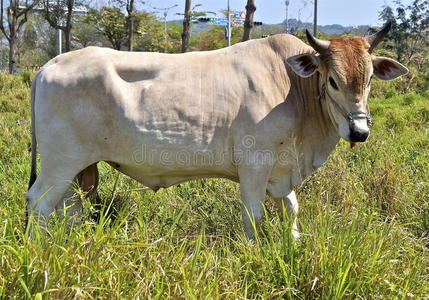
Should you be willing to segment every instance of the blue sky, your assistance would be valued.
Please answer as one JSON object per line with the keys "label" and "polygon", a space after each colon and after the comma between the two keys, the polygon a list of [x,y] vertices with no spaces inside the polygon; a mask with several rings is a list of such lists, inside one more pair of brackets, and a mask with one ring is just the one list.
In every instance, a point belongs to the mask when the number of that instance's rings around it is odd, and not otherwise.
{"label": "blue sky", "polygon": [[[318,0],[318,23],[321,25],[331,24],[352,25],[364,25],[368,24],[372,25],[381,24],[378,20],[378,13],[384,4],[392,4],[393,0]],[[257,8],[254,20],[270,24],[279,23],[285,19],[285,0],[255,0]],[[297,18],[300,12],[302,21],[312,22],[313,9],[313,5],[312,1],[298,0],[290,0],[289,9],[289,18]],[[145,2],[157,7],[167,7],[178,4],[178,7],[170,10],[167,19],[177,19],[181,17],[176,15],[176,13],[182,13],[184,8],[184,0],[148,0]],[[199,4],[204,5],[199,9],[217,12],[222,9],[226,8],[227,0],[192,0],[192,5]],[[230,0],[231,9],[239,11],[245,10],[246,0]],[[403,0],[402,3],[409,4],[412,0]],[[307,2],[307,7],[303,4]],[[162,12],[158,15],[162,16]]]}

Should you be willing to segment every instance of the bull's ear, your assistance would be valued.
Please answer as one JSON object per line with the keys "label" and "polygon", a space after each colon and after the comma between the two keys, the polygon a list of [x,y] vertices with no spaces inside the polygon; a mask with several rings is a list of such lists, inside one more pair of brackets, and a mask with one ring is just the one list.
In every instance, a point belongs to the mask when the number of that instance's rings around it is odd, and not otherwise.
{"label": "bull's ear", "polygon": [[286,61],[288,64],[296,74],[300,76],[305,78],[310,76],[314,74],[320,64],[320,59],[319,57],[312,54],[301,54],[293,56],[292,56],[286,59]]}
{"label": "bull's ear", "polygon": [[384,80],[391,80],[403,75],[405,75],[409,72],[407,68],[403,65],[396,61],[392,59],[384,57],[376,57],[373,59],[373,63],[374,75],[378,78]]}

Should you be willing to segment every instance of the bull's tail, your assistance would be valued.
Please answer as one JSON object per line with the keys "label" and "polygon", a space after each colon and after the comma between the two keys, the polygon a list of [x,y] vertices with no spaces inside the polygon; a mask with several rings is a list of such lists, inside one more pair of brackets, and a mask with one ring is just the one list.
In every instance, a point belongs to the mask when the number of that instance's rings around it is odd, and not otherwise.
{"label": "bull's tail", "polygon": [[32,83],[31,90],[31,132],[32,136],[31,147],[31,169],[30,176],[29,185],[28,189],[30,189],[32,185],[33,185],[37,178],[37,144],[35,126],[35,106],[36,88],[37,78],[39,73],[37,73],[34,78]]}

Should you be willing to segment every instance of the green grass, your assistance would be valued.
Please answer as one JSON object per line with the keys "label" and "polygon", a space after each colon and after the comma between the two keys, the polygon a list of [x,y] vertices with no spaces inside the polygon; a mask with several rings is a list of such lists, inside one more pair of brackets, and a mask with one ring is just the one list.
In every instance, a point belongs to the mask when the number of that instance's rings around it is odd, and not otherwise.
{"label": "green grass", "polygon": [[23,196],[29,176],[30,156],[28,151],[30,143],[30,124],[17,125],[10,123],[19,120],[29,120],[29,90],[27,76],[0,75],[0,298],[98,299],[171,298],[204,299],[243,299],[247,298],[266,299],[425,299],[429,298],[429,150],[429,115],[428,94],[394,95],[388,99],[376,98],[370,101],[375,123],[370,141],[351,150],[343,141],[324,167],[304,182],[297,191],[300,206],[299,223],[302,239],[297,244],[290,236],[291,222],[279,220],[271,201],[267,200],[267,215],[256,243],[249,242],[244,236],[241,219],[238,184],[217,179],[190,182],[156,192],[141,190],[139,184],[102,164],[99,195],[104,202],[111,203],[115,212],[113,216],[103,216],[98,224],[92,220],[93,206],[86,199],[82,223],[69,230],[61,218],[54,218],[49,225],[49,234],[38,233],[30,240],[24,229],[25,200]]}

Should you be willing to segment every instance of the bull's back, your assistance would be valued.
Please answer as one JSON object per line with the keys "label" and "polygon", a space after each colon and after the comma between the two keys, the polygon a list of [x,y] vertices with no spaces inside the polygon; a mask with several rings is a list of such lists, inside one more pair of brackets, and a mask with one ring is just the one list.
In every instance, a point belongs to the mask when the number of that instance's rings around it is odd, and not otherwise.
{"label": "bull's back", "polygon": [[[184,169],[188,159],[195,160],[195,166],[188,167],[191,172],[209,172],[214,168],[220,170],[231,168],[235,126],[241,131],[248,124],[236,121],[240,115],[251,116],[250,123],[260,121],[276,105],[285,99],[279,87],[273,84],[272,66],[278,58],[266,55],[270,50],[268,42],[253,41],[221,50],[181,54],[138,53],[120,52],[108,49],[92,47],[62,55],[50,61],[42,70],[39,80],[38,98],[39,106],[57,119],[62,119],[65,127],[76,143],[89,147],[88,151],[100,153],[100,160],[120,161],[132,165],[140,153],[155,153],[152,162],[162,172]],[[181,150],[187,157],[177,166],[177,157],[169,157],[170,164],[162,164],[162,153],[173,155]],[[45,127],[49,119],[38,123]],[[199,163],[202,158],[206,163]]]}
{"label": "bull's back", "polygon": [[[126,166],[131,166],[137,161],[152,174],[156,171],[162,173],[163,166],[171,172],[180,167],[171,163],[163,164],[162,160],[177,161],[172,155],[178,151],[187,156],[181,166],[182,169],[187,167],[198,173],[198,168],[207,169],[206,165],[213,165],[215,158],[213,153],[220,153],[227,157],[224,162],[219,160],[219,170],[232,163],[229,158],[230,142],[229,129],[240,104],[232,102],[222,90],[226,85],[226,78],[216,76],[217,71],[207,66],[200,54],[183,61],[179,56],[150,54],[131,55],[127,53],[120,53],[106,49],[91,48],[74,52],[58,57],[47,64],[40,73],[37,84],[36,105],[40,113],[36,117],[41,139],[56,130],[61,122],[63,135],[72,140],[76,147],[83,147],[87,153],[100,153],[99,160],[117,161]],[[141,158],[144,151],[149,152],[152,167],[148,166]],[[204,75],[203,67],[207,67],[209,74]],[[193,159],[194,167],[185,162]]]}

